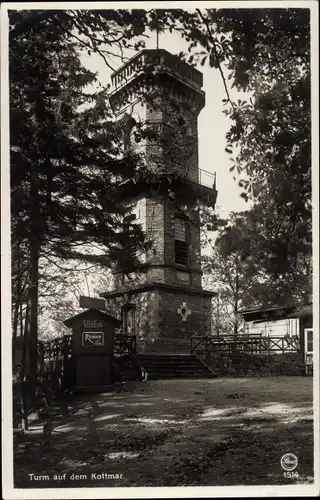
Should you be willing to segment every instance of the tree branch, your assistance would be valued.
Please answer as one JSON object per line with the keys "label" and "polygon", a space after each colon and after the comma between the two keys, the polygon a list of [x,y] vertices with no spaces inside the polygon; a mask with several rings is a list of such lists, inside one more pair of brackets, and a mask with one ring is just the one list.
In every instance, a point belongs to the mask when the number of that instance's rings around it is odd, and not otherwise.
{"label": "tree branch", "polygon": [[222,79],[226,94],[228,102],[230,103],[234,111],[236,111],[236,108],[230,96],[226,80],[219,61],[219,56],[216,47],[216,42],[211,32],[210,27],[208,21],[203,15],[200,9],[196,9],[196,11],[205,25],[210,39],[212,44],[213,49],[216,60],[216,63]]}

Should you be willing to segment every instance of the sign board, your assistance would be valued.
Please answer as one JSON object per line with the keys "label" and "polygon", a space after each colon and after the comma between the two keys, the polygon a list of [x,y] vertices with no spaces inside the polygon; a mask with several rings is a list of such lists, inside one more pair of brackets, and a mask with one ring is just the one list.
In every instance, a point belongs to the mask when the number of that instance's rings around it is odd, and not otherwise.
{"label": "sign board", "polygon": [[94,309],[105,310],[105,300],[103,299],[93,297],[81,296],[79,298],[79,303],[80,307],[91,309]]}
{"label": "sign board", "polygon": [[87,319],[83,320],[83,327],[86,328],[103,328],[103,324],[101,321],[94,319]]}
{"label": "sign board", "polygon": [[98,331],[85,331],[83,332],[82,333],[82,345],[85,346],[100,346],[98,347],[104,346],[104,332]]}

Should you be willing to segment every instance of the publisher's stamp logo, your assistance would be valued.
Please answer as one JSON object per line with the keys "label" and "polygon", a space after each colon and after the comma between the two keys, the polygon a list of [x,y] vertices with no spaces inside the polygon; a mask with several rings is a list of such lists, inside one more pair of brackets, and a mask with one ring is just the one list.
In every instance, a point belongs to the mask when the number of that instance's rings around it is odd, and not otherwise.
{"label": "publisher's stamp logo", "polygon": [[293,471],[297,468],[298,464],[298,458],[292,453],[286,453],[286,454],[282,456],[280,462],[281,466],[284,470],[289,472]]}

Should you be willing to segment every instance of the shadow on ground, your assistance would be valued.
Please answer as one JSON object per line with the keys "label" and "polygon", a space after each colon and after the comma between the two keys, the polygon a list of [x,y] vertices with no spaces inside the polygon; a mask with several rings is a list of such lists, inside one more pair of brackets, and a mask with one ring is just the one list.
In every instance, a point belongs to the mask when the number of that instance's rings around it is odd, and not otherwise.
{"label": "shadow on ground", "polygon": [[299,460],[294,481],[300,483],[311,483],[313,479],[312,379],[301,377],[153,381],[125,384],[121,391],[94,395],[78,395],[61,402],[47,414],[33,421],[27,434],[15,434],[14,442],[15,487],[24,488],[110,486],[208,486],[264,484],[291,484],[292,480],[284,477],[280,462],[281,456],[288,452],[294,453]]}

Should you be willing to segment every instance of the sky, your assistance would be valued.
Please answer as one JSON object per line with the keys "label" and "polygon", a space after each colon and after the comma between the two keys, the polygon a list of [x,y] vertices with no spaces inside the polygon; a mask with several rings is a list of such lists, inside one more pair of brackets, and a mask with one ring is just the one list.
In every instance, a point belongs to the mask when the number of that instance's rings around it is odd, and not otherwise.
{"label": "sky", "polygon": [[[203,74],[203,89],[206,94],[206,104],[200,113],[198,124],[199,152],[199,168],[213,173],[216,172],[218,193],[216,210],[223,217],[227,217],[231,211],[242,211],[250,207],[240,196],[241,191],[229,170],[231,164],[229,155],[225,152],[226,142],[226,134],[232,122],[223,114],[223,105],[222,100],[226,97],[222,79],[218,70],[205,65],[197,67]],[[103,85],[111,84],[110,76],[112,72],[106,65],[101,56],[94,54],[82,56],[82,62],[89,69],[98,73],[98,78]],[[171,33],[167,31],[159,36],[159,47],[167,50],[172,53],[187,52],[187,44],[178,33]],[[156,33],[149,33],[149,38],[146,42],[146,48],[156,48]],[[236,100],[240,98],[245,99],[245,95],[231,89],[229,84],[230,97]],[[117,69],[123,64],[119,58],[115,57],[110,59],[112,68]],[[135,51],[129,51],[124,55],[129,58],[135,55]]]}

